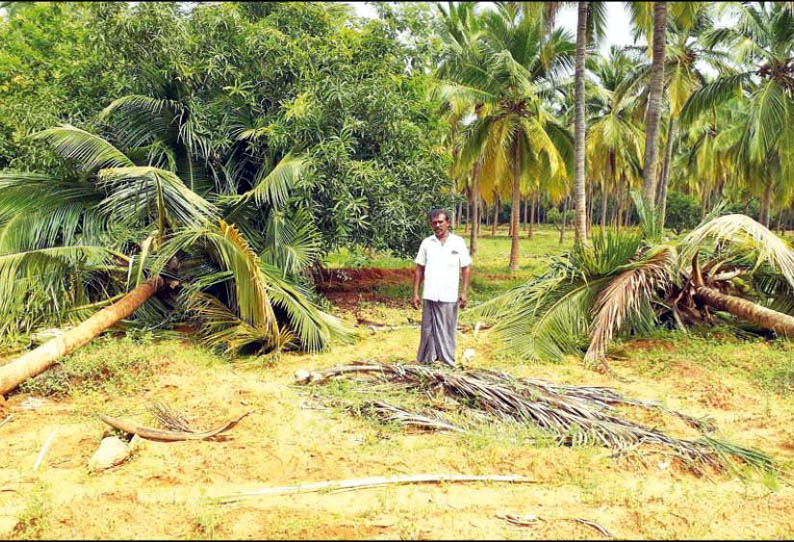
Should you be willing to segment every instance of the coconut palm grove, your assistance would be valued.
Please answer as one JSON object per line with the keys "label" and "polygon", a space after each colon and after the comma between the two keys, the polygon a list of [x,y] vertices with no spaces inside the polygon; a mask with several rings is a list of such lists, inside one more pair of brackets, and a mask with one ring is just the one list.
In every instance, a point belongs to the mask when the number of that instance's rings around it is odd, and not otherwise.
{"label": "coconut palm grove", "polygon": [[[794,2],[0,2],[0,537],[14,539],[82,538],[359,539],[591,538],[786,539],[794,538],[794,233]],[[444,218],[462,255],[462,292],[446,337],[455,359],[424,362],[420,352],[439,330],[428,292],[438,280],[422,247],[445,247]],[[455,284],[458,268],[449,266],[447,284]]]}

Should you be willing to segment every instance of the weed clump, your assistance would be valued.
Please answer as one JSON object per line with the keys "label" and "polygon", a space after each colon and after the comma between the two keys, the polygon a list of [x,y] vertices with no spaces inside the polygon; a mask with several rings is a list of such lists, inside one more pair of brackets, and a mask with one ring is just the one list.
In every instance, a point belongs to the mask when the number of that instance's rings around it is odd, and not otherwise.
{"label": "weed clump", "polygon": [[128,336],[120,339],[107,339],[97,341],[80,349],[62,360],[50,370],[22,384],[19,389],[23,392],[46,396],[67,396],[91,392],[97,392],[112,395],[125,395],[137,392],[153,373],[151,362],[152,355],[151,341]]}
{"label": "weed clump", "polygon": [[42,533],[50,526],[51,521],[52,503],[49,488],[46,484],[40,482],[36,486],[26,502],[24,508],[19,516],[16,524],[12,532],[14,538],[24,539],[41,538]]}

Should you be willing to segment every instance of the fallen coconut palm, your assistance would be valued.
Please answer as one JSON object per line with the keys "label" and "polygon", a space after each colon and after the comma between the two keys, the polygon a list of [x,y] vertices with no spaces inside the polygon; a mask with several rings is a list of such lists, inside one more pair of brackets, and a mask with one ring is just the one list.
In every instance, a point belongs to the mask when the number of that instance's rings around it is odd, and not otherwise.
{"label": "fallen coconut palm", "polygon": [[[78,173],[56,177],[21,171],[0,171],[0,337],[58,325],[82,323],[1,369],[0,394],[10,391],[111,326],[134,325],[148,329],[169,329],[180,323],[194,324],[200,337],[210,346],[224,346],[229,354],[245,348],[267,351],[296,347],[315,351],[348,334],[338,319],[321,310],[306,274],[320,252],[319,232],[307,210],[291,211],[286,204],[290,189],[307,167],[306,159],[286,154],[275,165],[246,141],[223,146],[228,171],[241,171],[237,164],[245,147],[245,162],[260,171],[251,179],[226,177],[222,185],[206,171],[209,139],[193,134],[202,144],[181,154],[180,167],[164,157],[172,152],[160,147],[157,130],[177,119],[163,120],[159,101],[141,96],[114,103],[108,114],[120,104],[139,107],[133,121],[115,126],[106,139],[67,124],[45,130],[32,137],[49,142],[56,153],[80,169]],[[201,172],[202,182],[193,182],[193,172]],[[189,187],[180,175],[189,174]],[[160,151],[151,153],[155,140]],[[134,125],[135,138],[127,131]]]}
{"label": "fallen coconut palm", "polygon": [[471,370],[462,372],[438,371],[427,366],[370,363],[358,365],[339,366],[321,371],[299,371],[296,375],[297,382],[321,384],[337,376],[355,373],[364,373],[377,376],[375,382],[384,382],[433,395],[441,394],[454,400],[461,409],[501,421],[511,421],[533,425],[551,433],[559,445],[572,445],[600,444],[616,451],[616,455],[621,455],[642,445],[654,445],[668,450],[692,467],[709,466],[717,470],[730,467],[729,457],[759,469],[780,471],[780,467],[776,461],[763,453],[730,444],[705,436],[696,440],[679,439],[619,416],[613,405],[626,405],[655,409],[678,416],[696,427],[705,427],[704,421],[662,407],[658,403],[623,398],[613,390],[606,388],[559,386],[540,380],[515,378],[507,374],[493,371]]}
{"label": "fallen coconut palm", "polygon": [[[749,323],[780,337],[794,338],[794,252],[788,243],[748,216],[733,214],[709,219],[678,242],[661,243],[653,226],[634,233],[615,233],[596,230],[589,243],[576,245],[573,250],[553,260],[547,273],[470,310],[473,315],[493,319],[495,334],[502,348],[522,357],[558,362],[566,355],[583,355],[586,364],[603,364],[608,346],[616,335],[643,336],[663,326],[685,330],[690,326],[714,325],[714,314],[721,311],[731,321]],[[635,201],[644,224],[655,224],[655,217],[648,217],[638,197]]]}

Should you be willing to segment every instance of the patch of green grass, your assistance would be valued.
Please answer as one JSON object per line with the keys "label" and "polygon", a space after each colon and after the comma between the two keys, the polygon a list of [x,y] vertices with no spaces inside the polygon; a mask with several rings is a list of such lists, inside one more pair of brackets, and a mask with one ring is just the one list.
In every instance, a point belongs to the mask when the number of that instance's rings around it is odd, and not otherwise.
{"label": "patch of green grass", "polygon": [[196,539],[211,540],[217,538],[219,534],[219,527],[223,524],[223,519],[216,508],[206,507],[198,512],[194,519],[193,535]]}
{"label": "patch of green grass", "polygon": [[353,248],[343,247],[327,255],[324,264],[327,268],[374,268],[391,269],[408,268],[413,267],[414,264],[412,259],[398,257],[389,252],[377,252],[370,250],[357,247]]}
{"label": "patch of green grass", "polygon": [[412,283],[388,283],[386,284],[380,285],[375,288],[375,293],[393,299],[410,299],[413,292],[413,287]]}
{"label": "patch of green grass", "polygon": [[794,345],[784,340],[772,341],[759,337],[737,337],[730,327],[694,328],[688,333],[661,330],[646,338],[658,341],[658,345],[642,350],[632,348],[632,341],[626,341],[609,350],[611,354],[630,357],[637,370],[647,376],[656,377],[667,376],[677,363],[686,362],[710,370],[749,379],[766,391],[784,395],[794,393]]}
{"label": "patch of green grass", "polygon": [[226,359],[205,348],[196,346],[184,340],[171,339],[157,340],[151,333],[127,332],[121,337],[106,336],[98,338],[62,359],[51,369],[23,383],[18,390],[22,392],[48,396],[68,396],[75,397],[100,394],[113,395],[129,395],[138,392],[148,381],[158,360],[182,360],[198,366],[207,368],[228,363]]}
{"label": "patch of green grass", "polygon": [[52,499],[48,485],[43,482],[39,482],[33,489],[33,492],[28,496],[23,509],[12,532],[13,539],[34,539],[43,538],[42,533],[49,528],[51,523]]}
{"label": "patch of green grass", "polygon": [[46,395],[64,396],[82,393],[99,392],[116,395],[133,393],[139,390],[152,374],[151,361],[152,354],[157,348],[155,344],[139,342],[128,336],[123,338],[99,340],[79,349],[59,362],[57,366],[33,379],[27,381],[20,386],[20,391]]}
{"label": "patch of green grass", "polygon": [[794,360],[790,359],[780,359],[773,365],[760,364],[752,373],[753,378],[759,383],[762,389],[783,395],[789,395],[794,394]]}

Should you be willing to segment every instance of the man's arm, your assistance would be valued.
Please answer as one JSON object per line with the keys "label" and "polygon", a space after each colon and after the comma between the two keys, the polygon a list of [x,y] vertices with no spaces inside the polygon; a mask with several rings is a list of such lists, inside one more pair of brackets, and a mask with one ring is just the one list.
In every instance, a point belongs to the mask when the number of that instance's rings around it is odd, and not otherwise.
{"label": "man's arm", "polygon": [[423,280],[424,276],[424,272],[425,266],[417,264],[414,271],[412,304],[414,309],[418,309],[420,305],[419,288]]}
{"label": "man's arm", "polygon": [[467,296],[470,280],[470,266],[466,266],[461,268],[463,278],[463,282],[462,291],[459,297],[459,306],[461,309],[465,309],[467,305]]}

